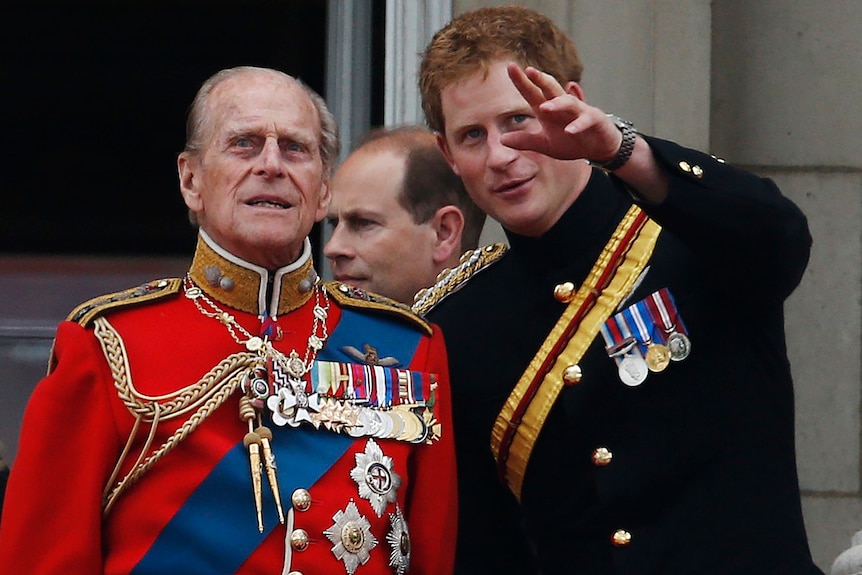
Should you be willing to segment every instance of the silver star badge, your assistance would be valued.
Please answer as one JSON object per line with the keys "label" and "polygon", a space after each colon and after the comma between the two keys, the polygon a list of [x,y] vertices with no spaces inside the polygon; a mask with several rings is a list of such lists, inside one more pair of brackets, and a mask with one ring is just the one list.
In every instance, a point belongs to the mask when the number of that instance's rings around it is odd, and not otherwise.
{"label": "silver star badge", "polygon": [[392,567],[396,575],[405,575],[409,569],[411,549],[410,538],[407,523],[400,508],[397,508],[395,513],[389,515],[391,528],[385,537],[391,548],[389,565]]}
{"label": "silver star badge", "polygon": [[381,517],[389,503],[397,502],[397,490],[401,484],[401,478],[393,469],[393,461],[391,457],[385,456],[380,448],[373,439],[368,439],[364,453],[355,453],[356,466],[351,470],[350,476],[358,485],[359,496],[369,501],[377,516]]}
{"label": "silver star badge", "polygon": [[370,559],[370,550],[376,546],[378,542],[370,530],[370,524],[366,518],[360,515],[354,502],[350,501],[344,511],[339,510],[333,517],[335,524],[325,530],[324,534],[333,544],[332,551],[336,558],[343,561],[348,575],[352,575],[360,564],[364,564]]}

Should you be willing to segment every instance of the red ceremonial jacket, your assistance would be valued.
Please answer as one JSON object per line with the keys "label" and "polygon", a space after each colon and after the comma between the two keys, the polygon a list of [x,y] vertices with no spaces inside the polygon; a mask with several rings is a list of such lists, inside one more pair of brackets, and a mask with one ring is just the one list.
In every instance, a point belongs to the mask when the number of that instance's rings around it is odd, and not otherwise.
{"label": "red ceremonial jacket", "polygon": [[[82,304],[58,328],[49,375],[38,385],[28,405],[7,490],[0,532],[0,574],[213,574],[444,574],[452,571],[457,501],[446,352],[440,332],[399,304],[337,283],[320,284],[312,267],[309,244],[299,262],[271,273],[229,255],[202,234],[188,278],[157,281]],[[266,473],[274,468],[277,490]]]}

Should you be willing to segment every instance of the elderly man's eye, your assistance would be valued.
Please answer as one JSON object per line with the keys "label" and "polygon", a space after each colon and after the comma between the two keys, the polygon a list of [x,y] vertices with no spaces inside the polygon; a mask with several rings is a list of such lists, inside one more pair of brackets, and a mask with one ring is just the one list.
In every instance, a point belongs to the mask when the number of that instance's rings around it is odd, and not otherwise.
{"label": "elderly man's eye", "polygon": [[291,141],[284,144],[284,150],[288,152],[295,153],[302,153],[306,151],[306,146],[299,142]]}

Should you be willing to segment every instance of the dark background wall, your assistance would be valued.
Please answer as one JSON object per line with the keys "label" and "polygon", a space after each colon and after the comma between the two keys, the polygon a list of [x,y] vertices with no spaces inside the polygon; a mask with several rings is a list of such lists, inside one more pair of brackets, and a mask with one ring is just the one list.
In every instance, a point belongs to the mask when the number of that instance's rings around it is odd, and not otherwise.
{"label": "dark background wall", "polygon": [[4,66],[3,149],[0,159],[0,253],[33,254],[187,254],[193,249],[195,233],[190,227],[177,185],[176,158],[184,143],[184,121],[187,108],[202,80],[222,68],[244,64],[275,67],[300,78],[323,94],[325,78],[326,0],[256,0],[237,2],[158,0],[129,2],[19,3],[3,9],[0,19],[0,52]]}

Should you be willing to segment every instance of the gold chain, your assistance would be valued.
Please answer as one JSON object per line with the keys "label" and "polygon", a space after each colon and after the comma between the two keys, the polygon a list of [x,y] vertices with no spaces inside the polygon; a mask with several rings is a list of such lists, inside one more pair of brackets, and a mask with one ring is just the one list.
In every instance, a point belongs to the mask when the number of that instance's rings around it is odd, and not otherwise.
{"label": "gold chain", "polygon": [[[310,371],[315,357],[323,346],[328,337],[327,319],[330,302],[327,290],[316,281],[314,285],[315,300],[311,333],[308,338],[304,357],[300,358],[296,351],[291,349],[290,358],[274,349],[268,339],[253,335],[236,321],[234,316],[223,310],[214,302],[186,275],[183,286],[186,297],[191,299],[202,315],[216,319],[224,325],[233,339],[248,350],[273,358],[292,375],[298,378]],[[204,309],[203,303],[207,305],[209,309]]]}

